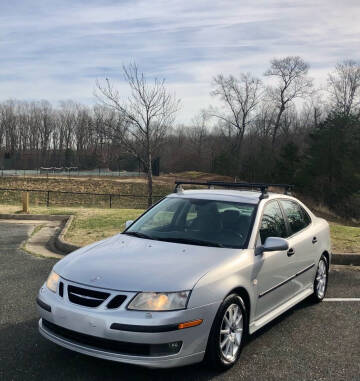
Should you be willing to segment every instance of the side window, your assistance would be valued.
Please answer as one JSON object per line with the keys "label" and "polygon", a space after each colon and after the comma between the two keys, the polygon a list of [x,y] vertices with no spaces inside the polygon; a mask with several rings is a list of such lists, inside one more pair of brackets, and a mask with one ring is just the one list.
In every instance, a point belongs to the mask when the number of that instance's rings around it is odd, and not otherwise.
{"label": "side window", "polygon": [[311,224],[311,219],[308,213],[300,206],[301,209],[304,217],[305,224],[307,224],[304,226],[307,226]]}
{"label": "side window", "polygon": [[276,201],[272,201],[265,206],[260,229],[260,234],[261,244],[264,244],[266,238],[271,237],[279,237],[286,238],[287,234],[285,222],[279,205]]}
{"label": "side window", "polygon": [[294,234],[299,231],[303,229],[310,224],[311,221],[308,215],[299,204],[293,201],[287,200],[280,200],[281,203],[284,209],[292,234]]}

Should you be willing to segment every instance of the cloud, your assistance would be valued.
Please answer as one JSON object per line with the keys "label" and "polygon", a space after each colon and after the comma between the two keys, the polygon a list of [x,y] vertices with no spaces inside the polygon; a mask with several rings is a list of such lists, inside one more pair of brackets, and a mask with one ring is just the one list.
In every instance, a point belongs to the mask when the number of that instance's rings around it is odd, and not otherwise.
{"label": "cloud", "polygon": [[179,122],[190,121],[196,112],[213,101],[209,95],[212,78],[219,73],[229,74],[250,71],[259,76],[265,71],[271,58],[289,55],[300,55],[311,64],[313,70],[309,73],[320,82],[324,81],[327,72],[340,60],[347,58],[360,59],[358,47],[360,32],[360,4],[353,0],[336,1],[332,0],[259,0],[255,1],[221,0],[214,1],[146,0],[110,1],[94,0],[60,0],[30,2],[26,0],[14,0],[0,3],[0,100],[10,98],[26,99],[45,98],[53,102],[68,98],[87,103],[94,103],[93,90],[96,78],[110,77],[123,88],[121,69],[121,64],[136,61],[144,72],[150,76],[166,77],[169,88],[174,90],[182,100],[183,108],[178,118]]}

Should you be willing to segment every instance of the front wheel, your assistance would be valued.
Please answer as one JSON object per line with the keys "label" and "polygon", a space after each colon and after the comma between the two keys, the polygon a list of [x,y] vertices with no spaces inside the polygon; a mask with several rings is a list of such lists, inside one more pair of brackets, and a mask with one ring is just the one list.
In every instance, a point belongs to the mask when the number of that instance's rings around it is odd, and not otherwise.
{"label": "front wheel", "polygon": [[243,344],[245,335],[247,331],[247,316],[245,306],[242,299],[237,294],[232,294],[226,298],[220,307],[213,324],[209,337],[206,354],[206,360],[213,368],[224,370],[232,367],[239,357]]}
{"label": "front wheel", "polygon": [[326,257],[322,255],[319,261],[317,270],[314,282],[314,291],[313,298],[315,302],[321,302],[324,298],[326,293],[328,281],[328,263]]}

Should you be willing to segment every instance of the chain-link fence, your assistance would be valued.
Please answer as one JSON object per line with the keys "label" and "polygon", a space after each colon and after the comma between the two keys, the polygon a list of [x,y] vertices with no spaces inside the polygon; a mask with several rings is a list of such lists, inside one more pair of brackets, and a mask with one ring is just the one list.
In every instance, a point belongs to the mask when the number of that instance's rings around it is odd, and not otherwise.
{"label": "chain-link fence", "polygon": [[[128,194],[109,194],[99,193],[77,192],[45,190],[23,189],[14,189],[0,188],[0,204],[17,204],[21,203],[22,192],[29,192],[30,205],[39,206],[77,207],[114,208],[131,209],[146,209],[148,206],[148,195]],[[153,203],[154,203],[161,199],[164,195],[153,195]]]}
{"label": "chain-link fence", "polygon": [[28,170],[14,169],[10,170],[0,169],[0,176],[5,177],[35,177],[33,176],[52,177],[54,176],[59,177],[125,177],[129,176],[133,177],[137,177],[145,176],[144,172],[134,171],[123,171],[125,170],[111,171],[106,169],[82,170],[73,167],[71,168],[42,168],[34,170]]}

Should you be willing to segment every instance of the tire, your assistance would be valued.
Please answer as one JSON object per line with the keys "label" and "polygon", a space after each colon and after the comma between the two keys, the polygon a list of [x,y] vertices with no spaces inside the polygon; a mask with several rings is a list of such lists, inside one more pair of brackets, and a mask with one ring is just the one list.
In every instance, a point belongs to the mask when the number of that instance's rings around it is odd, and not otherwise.
{"label": "tire", "polygon": [[205,358],[206,363],[217,370],[225,370],[230,368],[235,364],[239,357],[248,331],[248,323],[247,312],[243,300],[237,294],[230,294],[223,302],[219,308],[213,323],[210,333],[207,346]]}
{"label": "tire", "polygon": [[328,262],[325,256],[323,255],[322,255],[319,261],[314,281],[314,288],[313,301],[317,303],[321,302],[324,298],[325,297],[328,283]]}

